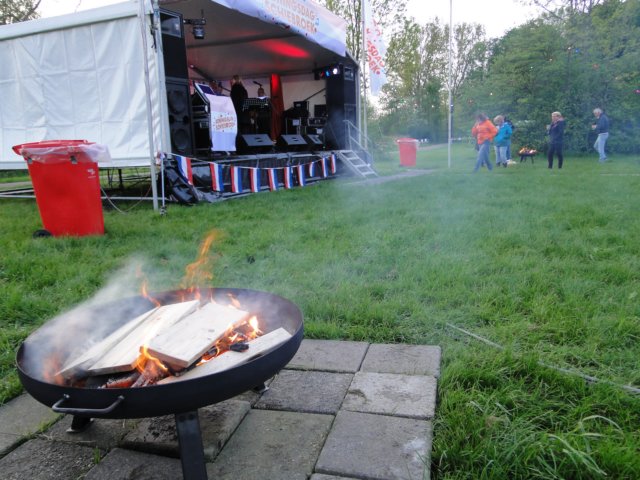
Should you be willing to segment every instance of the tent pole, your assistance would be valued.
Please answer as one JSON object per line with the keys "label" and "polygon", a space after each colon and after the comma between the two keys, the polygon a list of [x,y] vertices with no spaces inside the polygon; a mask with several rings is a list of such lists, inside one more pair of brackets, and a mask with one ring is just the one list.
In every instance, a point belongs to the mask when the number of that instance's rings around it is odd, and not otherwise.
{"label": "tent pole", "polygon": [[448,168],[451,168],[451,159],[452,137],[452,116],[453,112],[452,95],[452,50],[453,28],[452,0],[450,0],[449,38],[448,59]]}
{"label": "tent pole", "polygon": [[144,67],[147,113],[148,131],[150,155],[150,176],[154,211],[158,211],[158,196],[156,178],[155,151],[154,145],[153,124],[150,81],[150,74],[148,56],[147,27],[144,11],[144,1],[139,1],[140,6],[138,14],[140,23],[144,53]]}

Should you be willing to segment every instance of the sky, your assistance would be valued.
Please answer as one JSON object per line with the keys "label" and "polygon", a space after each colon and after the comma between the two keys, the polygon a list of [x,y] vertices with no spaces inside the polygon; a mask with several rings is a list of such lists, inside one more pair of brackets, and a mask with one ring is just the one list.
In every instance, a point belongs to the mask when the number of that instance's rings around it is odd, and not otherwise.
{"label": "sky", "polygon": [[[488,8],[488,2],[479,0],[407,0],[408,14],[413,16],[419,24],[423,24],[432,20],[437,16],[445,24],[449,24],[449,11],[450,1],[453,5],[453,23],[479,23],[485,26],[485,31],[489,37],[498,37],[503,35],[506,31],[523,23],[535,15],[535,10],[524,6],[516,0],[501,0],[499,4],[492,4],[492,8]],[[71,13],[118,2],[123,0],[41,0],[40,13],[42,17]]]}
{"label": "sky", "polygon": [[438,16],[442,23],[449,24],[450,10],[450,2],[453,6],[453,25],[461,23],[478,23],[484,25],[486,34],[490,37],[500,37],[509,30],[524,23],[537,15],[536,10],[524,6],[516,0],[502,0],[496,3],[479,0],[408,0],[407,5],[408,13],[416,19],[419,24],[423,24]]}

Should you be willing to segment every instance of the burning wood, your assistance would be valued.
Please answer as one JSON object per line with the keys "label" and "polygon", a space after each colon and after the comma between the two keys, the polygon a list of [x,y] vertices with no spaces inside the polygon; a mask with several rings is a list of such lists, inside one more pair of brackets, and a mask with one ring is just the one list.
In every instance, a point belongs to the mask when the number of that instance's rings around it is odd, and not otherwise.
{"label": "burning wood", "polygon": [[235,367],[267,353],[279,345],[290,339],[292,335],[283,328],[279,328],[247,343],[248,347],[245,351],[239,352],[230,349],[211,360],[204,363],[178,377],[168,377],[161,380],[157,383],[162,384],[171,382],[196,378],[212,374]]}
{"label": "burning wood", "polygon": [[215,345],[218,340],[249,317],[249,312],[213,303],[208,303],[204,307],[175,324],[154,338],[149,342],[148,351],[163,362],[168,364],[175,369],[183,369],[188,367],[198,360]]}

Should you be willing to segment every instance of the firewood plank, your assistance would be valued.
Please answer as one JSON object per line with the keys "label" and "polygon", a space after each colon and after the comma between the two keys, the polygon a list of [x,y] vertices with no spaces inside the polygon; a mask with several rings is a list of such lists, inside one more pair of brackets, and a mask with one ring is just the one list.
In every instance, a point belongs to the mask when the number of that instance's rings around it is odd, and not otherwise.
{"label": "firewood plank", "polygon": [[148,345],[148,350],[150,354],[173,367],[181,369],[186,368],[201,358],[225,333],[229,329],[247,320],[249,316],[248,312],[212,302],[176,323],[151,340]]}
{"label": "firewood plank", "polygon": [[100,341],[91,346],[78,357],[75,357],[65,364],[58,374],[65,378],[81,375],[89,367],[98,361],[99,358],[103,356],[121,340],[130,333],[151,315],[158,310],[157,306],[126,323]]}
{"label": "firewood plank", "polygon": [[178,381],[193,379],[217,373],[237,366],[247,362],[257,357],[265,354],[289,340],[292,336],[288,331],[281,327],[277,329],[248,342],[249,349],[243,352],[238,352],[230,350],[187,372],[179,376],[173,376],[167,377],[158,382],[158,384],[172,383]]}
{"label": "firewood plank", "polygon": [[190,301],[167,305],[160,307],[136,328],[132,331],[88,369],[89,375],[97,375],[129,371],[134,369],[140,353],[140,348],[148,343],[155,336],[194,311],[198,306],[199,300]]}

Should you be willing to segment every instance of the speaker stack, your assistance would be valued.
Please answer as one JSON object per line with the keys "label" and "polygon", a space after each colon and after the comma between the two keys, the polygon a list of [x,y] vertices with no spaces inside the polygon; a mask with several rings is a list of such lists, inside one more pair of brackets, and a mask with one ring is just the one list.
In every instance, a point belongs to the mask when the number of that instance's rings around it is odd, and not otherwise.
{"label": "speaker stack", "polygon": [[194,142],[193,119],[188,73],[185,37],[184,39],[183,19],[181,14],[167,10],[161,8],[160,13],[162,36],[163,57],[165,73],[165,82],[167,98],[169,129],[172,149],[172,153],[189,156],[194,154]]}
{"label": "speaker stack", "polygon": [[307,149],[307,143],[302,135],[294,134],[286,134],[280,136],[277,143],[278,148],[283,151],[299,151]]}
{"label": "speaker stack", "polygon": [[357,126],[357,84],[356,80],[357,72],[355,65],[344,64],[342,75],[336,75],[328,77],[326,81],[326,99],[328,119],[326,127],[326,140],[328,148],[343,149],[347,148],[345,119]]}

